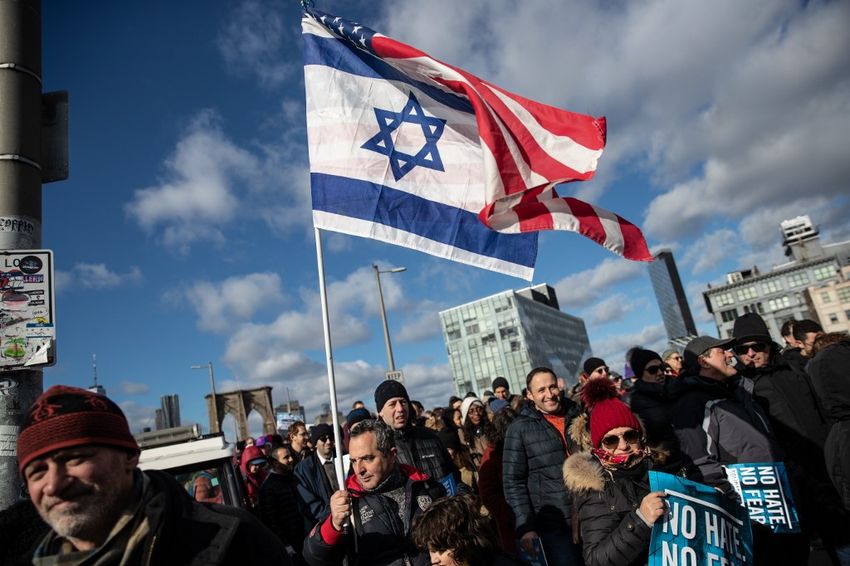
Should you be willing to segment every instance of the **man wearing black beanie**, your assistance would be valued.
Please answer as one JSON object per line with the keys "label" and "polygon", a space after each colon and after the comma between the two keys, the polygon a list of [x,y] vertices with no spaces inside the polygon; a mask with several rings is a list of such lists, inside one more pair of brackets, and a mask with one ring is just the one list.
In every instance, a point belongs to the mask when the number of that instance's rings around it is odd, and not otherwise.
{"label": "man wearing black beanie", "polygon": [[456,495],[459,482],[456,469],[444,445],[433,431],[425,427],[416,427],[412,426],[410,399],[406,388],[399,381],[385,380],[375,390],[376,409],[383,422],[393,429],[399,462],[413,467],[432,478],[441,482],[449,495]]}
{"label": "man wearing black beanie", "polygon": [[790,463],[789,471],[800,487],[800,501],[798,506],[802,519],[812,524],[828,548],[847,544],[850,540],[847,518],[836,503],[838,495],[832,489],[825,462],[824,446],[830,427],[809,376],[804,372],[792,367],[781,354],[778,345],[772,340],[767,325],[758,314],[748,313],[736,319],[733,329],[734,344],[733,349],[739,361],[737,368],[751,390],[753,397],[768,414],[776,438],[786,454],[786,461]]}

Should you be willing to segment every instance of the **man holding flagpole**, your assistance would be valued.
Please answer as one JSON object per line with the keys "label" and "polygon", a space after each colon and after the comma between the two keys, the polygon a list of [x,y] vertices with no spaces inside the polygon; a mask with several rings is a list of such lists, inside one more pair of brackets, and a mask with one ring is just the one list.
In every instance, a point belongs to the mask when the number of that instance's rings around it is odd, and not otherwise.
{"label": "man holding flagpole", "polygon": [[[626,259],[652,261],[640,228],[613,213],[559,193],[558,184],[592,178],[606,143],[606,119],[572,113],[524,98],[351,21],[315,10],[305,1],[302,28],[311,191],[332,411],[336,419],[335,390],[320,230],[327,230],[379,240],[532,281],[539,230],[562,230],[578,232]],[[384,395],[376,408],[383,414],[389,402],[407,397],[403,395]],[[406,416],[390,415],[402,431]],[[444,469],[423,471],[439,476]]]}

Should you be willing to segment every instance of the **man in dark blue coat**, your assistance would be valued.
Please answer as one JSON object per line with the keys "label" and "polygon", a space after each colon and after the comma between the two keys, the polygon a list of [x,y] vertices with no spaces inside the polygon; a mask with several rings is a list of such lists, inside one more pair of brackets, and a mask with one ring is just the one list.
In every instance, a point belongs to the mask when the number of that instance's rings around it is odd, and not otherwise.
{"label": "man in dark blue coat", "polygon": [[505,499],[511,511],[515,530],[525,551],[534,556],[535,539],[539,539],[549,564],[553,566],[570,566],[583,564],[580,546],[573,543],[570,522],[571,511],[569,495],[563,486],[562,466],[569,453],[567,448],[568,428],[572,419],[581,412],[579,405],[563,396],[552,369],[540,367],[533,370],[527,376],[527,397],[533,404],[525,407],[520,415],[511,425],[506,434],[503,456],[503,476]]}
{"label": "man in dark blue coat", "polygon": [[335,470],[334,458],[335,448],[333,430],[332,426],[327,424],[314,425],[310,431],[310,438],[316,450],[296,465],[295,472],[299,506],[307,530],[324,520],[330,513],[330,495],[339,488]]}

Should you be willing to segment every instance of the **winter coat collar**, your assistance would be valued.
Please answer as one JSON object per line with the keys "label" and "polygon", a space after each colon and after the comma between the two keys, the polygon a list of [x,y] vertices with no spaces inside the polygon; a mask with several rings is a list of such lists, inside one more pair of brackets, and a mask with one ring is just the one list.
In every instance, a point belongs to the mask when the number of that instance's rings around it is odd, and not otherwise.
{"label": "winter coat collar", "polygon": [[[429,479],[428,475],[411,466],[403,464],[398,464],[398,470],[401,475],[403,481],[409,481],[413,482],[420,481],[425,481]],[[353,497],[359,497],[369,493],[364,490],[355,474],[351,474],[346,481],[346,487]]]}

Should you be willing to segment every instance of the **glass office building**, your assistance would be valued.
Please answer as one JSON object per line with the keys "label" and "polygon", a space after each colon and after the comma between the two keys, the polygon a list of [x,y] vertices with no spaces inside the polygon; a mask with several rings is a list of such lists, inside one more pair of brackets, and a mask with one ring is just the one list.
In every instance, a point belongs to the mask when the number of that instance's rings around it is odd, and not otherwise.
{"label": "glass office building", "polygon": [[509,380],[511,393],[520,393],[525,386],[525,377],[531,369],[541,366],[550,367],[568,385],[576,383],[583,361],[592,355],[585,325],[583,319],[561,312],[554,289],[545,284],[516,291],[510,290],[440,312],[440,319],[456,390],[461,397],[470,390],[479,395],[491,388],[492,380],[499,375]]}
{"label": "glass office building", "polygon": [[655,257],[654,261],[648,264],[648,270],[668,339],[672,343],[681,342],[683,338],[685,343],[692,337],[698,335],[687,299],[671,250],[661,250]]}

